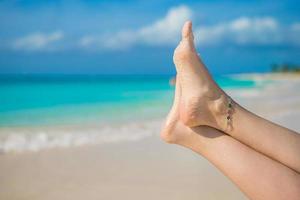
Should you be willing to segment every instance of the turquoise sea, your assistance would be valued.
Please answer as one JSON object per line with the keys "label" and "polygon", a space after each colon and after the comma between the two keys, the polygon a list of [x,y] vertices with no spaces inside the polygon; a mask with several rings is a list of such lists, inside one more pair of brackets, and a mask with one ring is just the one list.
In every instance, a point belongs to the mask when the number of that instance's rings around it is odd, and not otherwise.
{"label": "turquoise sea", "polygon": [[[44,125],[87,124],[113,122],[111,121],[141,120],[151,118],[163,117],[167,112],[172,102],[173,91],[174,87],[169,84],[171,76],[129,75],[29,75],[0,75],[0,127],[7,127]],[[220,76],[215,79],[224,88],[232,88],[255,87],[255,82],[251,80],[241,80],[235,79],[229,76]]]}

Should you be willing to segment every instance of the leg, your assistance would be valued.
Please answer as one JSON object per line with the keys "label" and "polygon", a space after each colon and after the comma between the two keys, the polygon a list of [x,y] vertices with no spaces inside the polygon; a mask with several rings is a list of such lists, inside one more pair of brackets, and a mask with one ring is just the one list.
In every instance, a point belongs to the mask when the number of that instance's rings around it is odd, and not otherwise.
{"label": "leg", "polygon": [[234,110],[234,114],[232,124],[233,129],[228,129],[227,134],[248,145],[254,149],[282,163],[300,173],[300,135],[293,131],[275,124],[252,113],[235,103]]}
{"label": "leg", "polygon": [[202,155],[212,163],[237,185],[250,199],[274,199],[299,199],[300,195],[300,175],[294,171],[278,162],[275,161],[257,152],[229,136],[225,135],[218,131],[209,127],[200,127],[194,129],[194,132],[199,134],[197,135],[193,135],[191,141],[185,144],[185,146]]}
{"label": "leg", "polygon": [[205,125],[213,127],[226,133],[245,144],[262,153],[282,163],[300,173],[300,135],[295,132],[275,124],[257,116],[243,108],[236,103],[233,103],[234,112],[232,117],[231,128],[229,128],[226,120],[228,99],[226,93],[214,82],[207,69],[196,52],[194,46],[192,28],[191,22],[187,22],[183,27],[182,36],[182,40],[174,52],[174,62],[178,73],[180,77],[180,82],[182,89],[182,100],[180,104],[180,115],[179,117],[184,124],[190,127]]}
{"label": "leg", "polygon": [[179,83],[177,79],[174,104],[168,117],[165,126],[162,131],[161,136],[165,141],[187,147],[206,158],[225,174],[229,178],[251,199],[261,200],[268,199],[291,199],[289,200],[299,199],[300,193],[300,175],[289,168],[253,150],[245,145],[215,129],[207,126],[201,126],[193,128],[186,127],[179,119],[180,90]]}

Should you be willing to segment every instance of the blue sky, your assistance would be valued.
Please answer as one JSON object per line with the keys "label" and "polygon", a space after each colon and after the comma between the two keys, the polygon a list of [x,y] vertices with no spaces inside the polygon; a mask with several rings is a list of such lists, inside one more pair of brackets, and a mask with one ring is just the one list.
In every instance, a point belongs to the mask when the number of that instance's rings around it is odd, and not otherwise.
{"label": "blue sky", "polygon": [[289,63],[300,64],[300,3],[292,0],[236,1],[221,1],[213,0],[197,1],[157,0],[147,1],[121,0],[91,1],[69,1],[47,0],[43,1],[31,0],[5,0],[0,2],[0,73],[61,73],[84,74],[170,74],[175,72],[172,62],[172,53],[180,38],[180,29],[185,20],[193,19],[197,48],[208,67],[214,74],[268,71],[272,63]]}

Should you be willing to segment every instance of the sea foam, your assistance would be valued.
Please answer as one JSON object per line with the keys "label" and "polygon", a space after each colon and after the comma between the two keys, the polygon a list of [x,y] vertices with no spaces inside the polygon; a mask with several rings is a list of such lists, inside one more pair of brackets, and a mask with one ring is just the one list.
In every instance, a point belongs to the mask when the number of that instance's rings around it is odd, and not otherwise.
{"label": "sea foam", "polygon": [[114,143],[128,141],[137,141],[155,134],[159,133],[159,129],[161,121],[149,121],[147,122],[131,123],[115,126],[112,125],[94,126],[54,127],[38,127],[27,129],[29,128],[8,128],[0,130],[0,152],[5,153],[11,152],[36,151],[53,148],[62,148],[92,144]]}

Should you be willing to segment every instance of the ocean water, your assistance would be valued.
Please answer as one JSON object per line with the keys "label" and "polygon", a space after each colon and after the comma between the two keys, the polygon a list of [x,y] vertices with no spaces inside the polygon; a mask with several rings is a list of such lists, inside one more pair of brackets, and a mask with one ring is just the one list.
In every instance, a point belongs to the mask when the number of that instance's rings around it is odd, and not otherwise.
{"label": "ocean water", "polygon": [[[163,117],[167,112],[172,103],[173,91],[174,87],[169,84],[170,76],[125,76],[69,75],[2,75],[0,78],[0,127],[20,127],[46,125],[92,124],[114,122],[122,121],[141,120],[152,118]],[[217,82],[224,88],[232,88],[255,87],[255,82],[251,80],[241,80],[232,78],[228,77],[217,77]]]}
{"label": "ocean water", "polygon": [[[159,133],[161,124],[171,106],[175,87],[169,84],[170,76],[99,76],[87,75],[83,76],[67,75],[1,75],[0,80],[0,153],[31,151],[37,151],[50,148],[63,148],[88,144],[98,144],[138,140]],[[225,89],[257,87],[253,80],[236,79],[231,77],[217,77],[217,82]]]}

